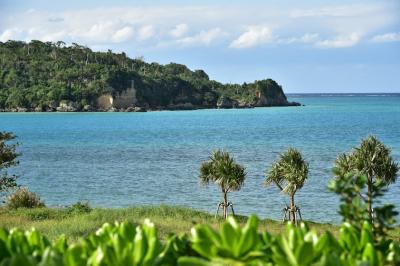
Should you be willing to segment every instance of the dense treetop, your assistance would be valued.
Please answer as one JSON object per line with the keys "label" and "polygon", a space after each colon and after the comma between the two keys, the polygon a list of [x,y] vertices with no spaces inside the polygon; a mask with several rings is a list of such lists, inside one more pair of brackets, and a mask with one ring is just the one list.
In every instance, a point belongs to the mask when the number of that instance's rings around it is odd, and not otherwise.
{"label": "dense treetop", "polygon": [[[144,62],[142,58],[131,59],[125,53],[101,52],[95,52],[88,48],[74,43],[68,47],[63,41],[53,43],[34,40],[28,43],[20,41],[8,41],[4,43],[0,42],[0,109],[25,108],[29,109],[44,110],[58,106],[61,101],[67,101],[75,103],[79,110],[86,105],[96,106],[96,101],[99,96],[107,93],[117,95],[134,84],[138,101],[136,105],[154,109],[189,103],[195,107],[216,107],[228,99],[228,105],[233,102],[240,106],[254,106],[289,105],[281,87],[275,81],[268,79],[246,84],[224,84],[209,79],[208,75],[202,70],[192,71],[184,65],[173,63],[165,65]],[[279,97],[278,101],[268,102],[260,100],[260,92],[268,98]]]}

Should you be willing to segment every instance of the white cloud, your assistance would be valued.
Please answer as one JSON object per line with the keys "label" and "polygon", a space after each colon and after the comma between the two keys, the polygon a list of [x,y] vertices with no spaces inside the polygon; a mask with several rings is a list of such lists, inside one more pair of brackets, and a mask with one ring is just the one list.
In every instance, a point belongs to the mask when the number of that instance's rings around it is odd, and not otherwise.
{"label": "white cloud", "polygon": [[313,34],[308,34],[308,33],[304,35],[300,38],[300,42],[307,43],[311,43],[316,41],[319,37],[319,35],[315,33]]}
{"label": "white cloud", "polygon": [[50,32],[46,31],[36,27],[32,27],[30,28],[23,29],[17,28],[12,28],[4,30],[0,35],[0,40],[1,42],[5,42],[9,40],[16,40],[29,41],[35,39],[41,40],[44,41],[55,41],[62,40],[66,38],[66,31]]}
{"label": "white cloud", "polygon": [[154,33],[154,29],[152,25],[148,25],[141,27],[138,33],[138,38],[141,42],[142,41],[146,40],[154,36],[155,32]]}
{"label": "white cloud", "polygon": [[398,15],[400,6],[393,1],[376,1],[374,2],[360,2],[356,4],[336,5],[323,5],[319,7],[308,9],[295,9],[291,10],[289,18],[293,21],[293,30],[308,28],[316,32],[321,36],[327,36],[317,46],[322,47],[337,48],[353,46],[361,41],[361,37],[371,35],[371,33],[380,32],[388,27],[398,26],[400,21]]}
{"label": "white cloud", "polygon": [[19,32],[17,29],[6,29],[0,36],[0,40],[1,42],[5,42],[7,41],[15,38]]}
{"label": "white cloud", "polygon": [[224,32],[219,28],[212,28],[214,29],[200,31],[199,33],[193,36],[187,37],[177,40],[178,43],[186,46],[189,45],[209,45],[213,42],[222,37],[226,36],[226,33]]}
{"label": "white cloud", "polygon": [[186,34],[189,28],[187,24],[179,24],[175,26],[170,32],[171,35],[176,38],[179,38]]}
{"label": "white cloud", "polygon": [[325,6],[316,8],[306,9],[295,9],[290,12],[290,17],[294,18],[313,17],[354,17],[362,15],[366,13],[371,13],[376,12],[377,8],[381,7],[380,5],[372,4],[348,4],[350,5],[329,6]]}
{"label": "white cloud", "polygon": [[278,43],[290,44],[297,43],[306,43],[304,44],[314,43],[318,41],[319,39],[319,35],[316,33],[306,33],[300,37],[296,37],[282,38],[278,39]]}
{"label": "white cloud", "polygon": [[[299,8],[300,4],[289,5],[278,2],[274,4],[263,2],[251,5],[235,3],[231,5],[208,4],[164,5],[151,4],[142,6],[126,3],[126,6],[116,7],[111,4],[107,6],[89,9],[67,9],[67,11],[50,11],[40,8],[33,12],[17,11],[10,13],[0,10],[0,40],[5,41],[9,39],[26,40],[63,40],[68,43],[74,42],[96,47],[109,45],[110,49],[124,46],[129,40],[129,48],[162,49],[170,44],[193,45],[209,45],[224,39],[220,44],[227,44],[233,48],[249,48],[271,42],[278,45],[293,44],[303,44],[317,47],[332,48],[349,47],[363,41],[362,36],[378,35],[369,40],[375,42],[396,41],[399,33],[384,33],[399,26],[398,14],[400,5],[389,2],[381,2],[339,5],[328,5],[323,2],[310,9]],[[259,25],[250,27],[243,29],[243,25]],[[268,10],[268,12],[258,12],[261,10]]]}
{"label": "white cloud", "polygon": [[[119,29],[119,24],[114,21],[108,20],[106,21],[100,21],[96,23],[87,25],[83,24],[79,27],[70,29],[69,36],[73,39],[77,39],[85,42],[89,41],[90,42],[113,42],[113,35],[117,33]],[[54,32],[53,30],[49,32]]]}
{"label": "white cloud", "polygon": [[352,34],[345,36],[339,36],[333,39],[324,40],[316,42],[315,46],[322,48],[343,48],[350,47],[355,45],[361,40],[361,36],[357,33],[352,33]]}
{"label": "white cloud", "polygon": [[391,33],[386,33],[381,35],[377,35],[372,38],[371,41],[379,43],[388,42],[393,42],[400,41],[400,32],[393,32]]}
{"label": "white cloud", "polygon": [[230,47],[235,48],[247,48],[251,47],[268,42],[272,41],[273,38],[271,29],[269,27],[265,26],[251,26],[243,33],[236,39],[232,42],[231,41]]}
{"label": "white cloud", "polygon": [[123,42],[127,40],[132,37],[133,33],[133,28],[129,26],[126,26],[116,31],[112,36],[112,41],[118,43]]}
{"label": "white cloud", "polygon": [[57,41],[65,39],[65,38],[67,35],[68,34],[64,31],[58,31],[60,32],[48,33],[44,33],[40,39],[44,41],[46,41],[57,42]]}
{"label": "white cloud", "polygon": [[113,30],[113,23],[109,21],[105,22],[103,22],[97,23],[90,27],[89,31],[81,31],[82,36],[86,36],[90,38],[99,39],[109,35]]}

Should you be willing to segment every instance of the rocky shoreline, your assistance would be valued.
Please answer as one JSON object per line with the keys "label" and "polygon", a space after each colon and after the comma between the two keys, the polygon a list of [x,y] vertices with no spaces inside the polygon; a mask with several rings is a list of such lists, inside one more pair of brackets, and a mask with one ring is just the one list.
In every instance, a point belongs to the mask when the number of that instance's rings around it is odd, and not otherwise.
{"label": "rocky shoreline", "polygon": [[190,110],[213,109],[250,109],[258,107],[283,107],[298,106],[302,106],[302,104],[295,102],[288,102],[288,104],[276,105],[262,105],[240,104],[229,104],[225,103],[214,106],[196,106],[189,103],[154,107],[150,107],[134,106],[126,108],[118,108],[112,107],[108,109],[104,109],[90,106],[85,106],[81,108],[76,107],[71,105],[63,105],[56,107],[32,108],[18,108],[0,109],[0,113],[9,112],[17,113],[34,112],[137,112],[160,111],[179,111]]}

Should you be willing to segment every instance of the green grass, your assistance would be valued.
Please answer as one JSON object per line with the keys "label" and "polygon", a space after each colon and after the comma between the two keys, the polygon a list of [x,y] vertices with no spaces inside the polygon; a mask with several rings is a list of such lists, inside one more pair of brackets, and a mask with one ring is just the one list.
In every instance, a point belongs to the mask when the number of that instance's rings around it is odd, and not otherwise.
{"label": "green grass", "polygon": [[[0,209],[0,227],[9,229],[15,227],[26,229],[34,227],[47,237],[52,240],[56,239],[59,235],[64,234],[68,240],[74,242],[80,237],[96,231],[103,224],[107,222],[112,223],[115,221],[128,221],[135,224],[142,223],[146,217],[156,224],[160,238],[165,239],[169,233],[174,233],[178,234],[190,232],[190,228],[199,223],[208,224],[217,229],[223,220],[207,213],[187,208],[166,206],[134,207],[119,209],[103,209],[97,208],[88,213],[81,213],[71,212],[67,209],[55,208],[22,209],[14,210]],[[265,219],[260,222],[260,230],[266,230],[273,234],[276,234],[284,230],[284,226],[281,222]],[[331,231],[334,235],[338,235],[338,227],[334,225],[309,222],[310,227],[321,233],[325,231]],[[400,228],[396,228],[391,234],[394,239],[400,240]],[[239,216],[238,219],[243,225],[247,219],[247,217]]]}

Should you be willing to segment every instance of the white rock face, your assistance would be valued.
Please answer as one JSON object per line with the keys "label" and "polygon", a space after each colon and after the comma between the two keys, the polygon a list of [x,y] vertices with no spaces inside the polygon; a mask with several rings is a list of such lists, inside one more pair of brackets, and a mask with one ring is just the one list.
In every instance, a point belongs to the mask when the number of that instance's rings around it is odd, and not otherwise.
{"label": "white rock face", "polygon": [[118,94],[114,97],[110,94],[105,94],[100,96],[97,100],[97,104],[98,108],[104,110],[108,110],[113,108],[120,109],[124,109],[135,106],[137,102],[136,93],[136,89],[132,88],[128,88],[128,89]]}

